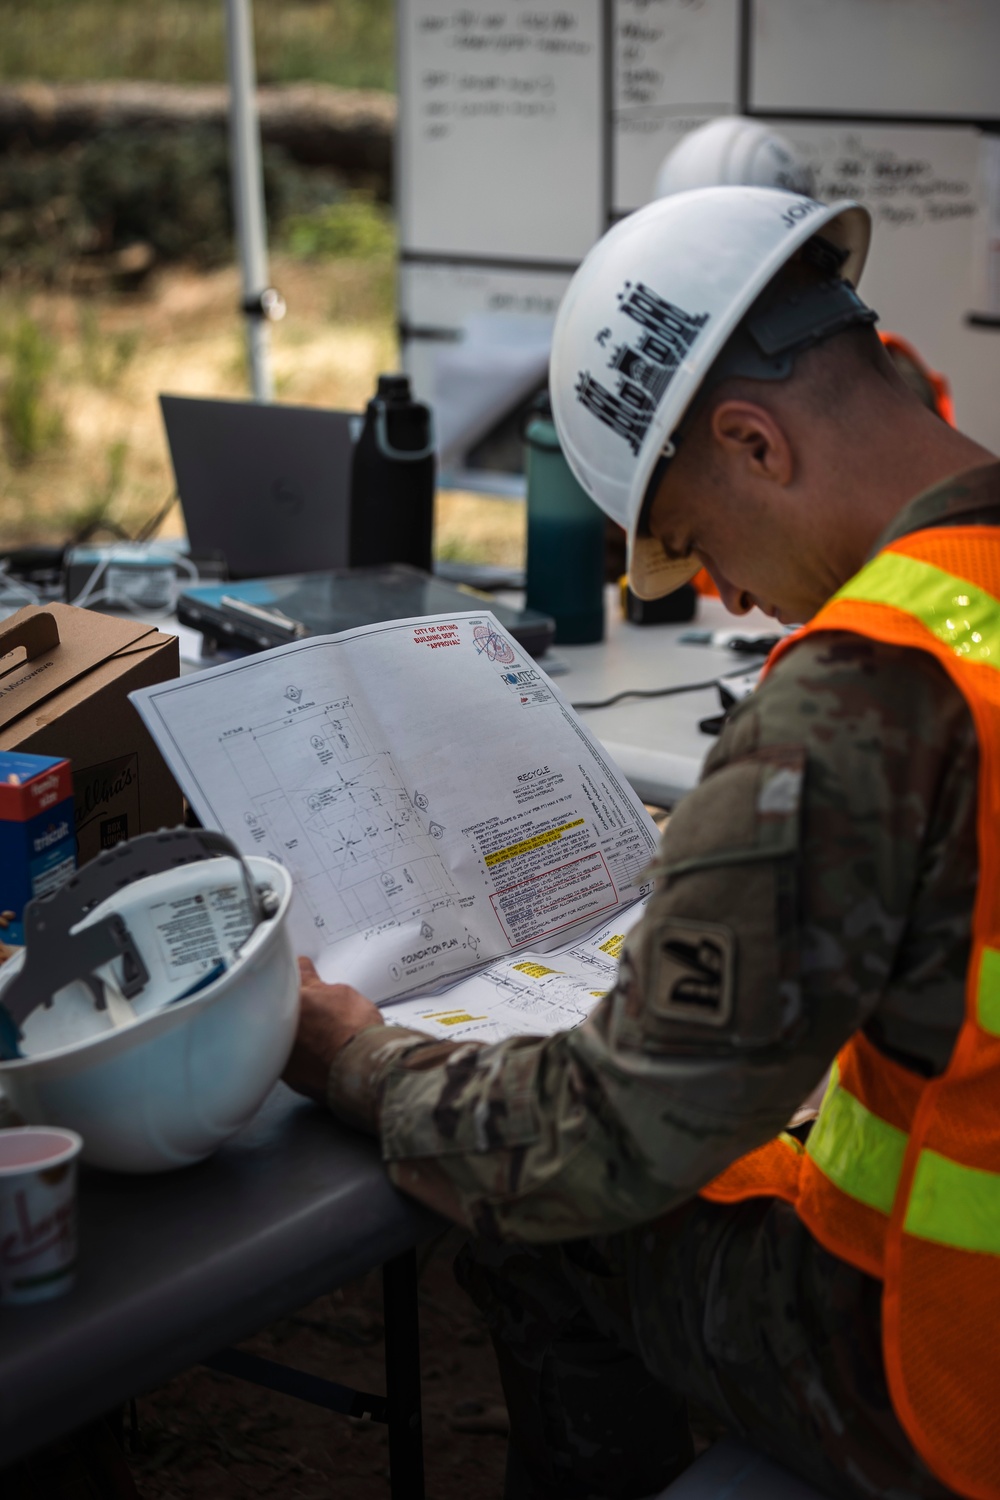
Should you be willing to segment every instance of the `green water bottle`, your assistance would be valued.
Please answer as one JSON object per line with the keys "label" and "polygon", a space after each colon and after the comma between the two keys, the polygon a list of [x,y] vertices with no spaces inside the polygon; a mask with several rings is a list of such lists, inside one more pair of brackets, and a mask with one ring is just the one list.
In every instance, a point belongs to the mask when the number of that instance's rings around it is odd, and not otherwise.
{"label": "green water bottle", "polygon": [[562,644],[594,643],[604,638],[604,556],[605,520],[602,512],[577,482],[561,450],[547,397],[541,397],[525,428],[527,491],[527,541],[526,606],[552,616],[556,623],[556,642]]}

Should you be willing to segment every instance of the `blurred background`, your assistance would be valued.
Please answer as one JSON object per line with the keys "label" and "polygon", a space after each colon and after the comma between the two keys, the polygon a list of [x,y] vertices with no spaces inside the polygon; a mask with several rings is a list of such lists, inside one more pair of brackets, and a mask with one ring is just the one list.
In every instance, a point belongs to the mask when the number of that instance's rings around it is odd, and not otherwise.
{"label": "blurred background", "polygon": [[[134,535],[170,496],[173,483],[156,393],[246,397],[248,379],[228,173],[223,6],[206,0],[0,0],[0,542],[7,546],[100,533]],[[393,0],[255,0],[254,15],[272,281],[285,295],[289,314],[272,328],[272,360],[278,401],[361,410],[379,373],[398,367],[395,296],[396,231],[390,201],[390,155],[395,116],[395,8]],[[453,491],[439,497],[435,543],[439,557],[521,565],[524,544],[523,506]],[[181,522],[175,506],[161,532],[176,535]]]}

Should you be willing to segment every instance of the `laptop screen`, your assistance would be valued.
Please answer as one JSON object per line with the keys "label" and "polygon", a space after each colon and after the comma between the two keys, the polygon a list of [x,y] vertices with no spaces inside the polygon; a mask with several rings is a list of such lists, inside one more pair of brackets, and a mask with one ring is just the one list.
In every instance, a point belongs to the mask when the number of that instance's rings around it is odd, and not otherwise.
{"label": "laptop screen", "polygon": [[260,577],[348,566],[349,506],[353,414],[307,407],[161,395],[160,400],[178,492],[193,557],[222,552],[233,578]]}

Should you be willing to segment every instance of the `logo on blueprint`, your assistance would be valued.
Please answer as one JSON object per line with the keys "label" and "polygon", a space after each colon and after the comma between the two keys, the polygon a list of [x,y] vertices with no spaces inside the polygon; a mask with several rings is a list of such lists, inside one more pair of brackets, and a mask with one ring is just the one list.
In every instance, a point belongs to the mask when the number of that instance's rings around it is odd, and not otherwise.
{"label": "logo on blueprint", "polygon": [[513,665],[516,659],[514,652],[503,636],[491,625],[484,622],[475,626],[473,633],[477,654],[484,655],[491,662],[503,665]]}

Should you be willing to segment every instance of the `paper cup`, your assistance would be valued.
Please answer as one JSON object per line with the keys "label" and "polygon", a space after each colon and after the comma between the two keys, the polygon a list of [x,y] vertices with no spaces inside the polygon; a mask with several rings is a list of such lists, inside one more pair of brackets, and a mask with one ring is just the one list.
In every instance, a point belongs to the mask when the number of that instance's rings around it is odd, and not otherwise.
{"label": "paper cup", "polygon": [[75,1275],[77,1240],[76,1205],[76,1160],[84,1142],[74,1131],[55,1127],[29,1126],[0,1130],[0,1303],[13,1304],[31,1303],[59,1296],[72,1286]]}

